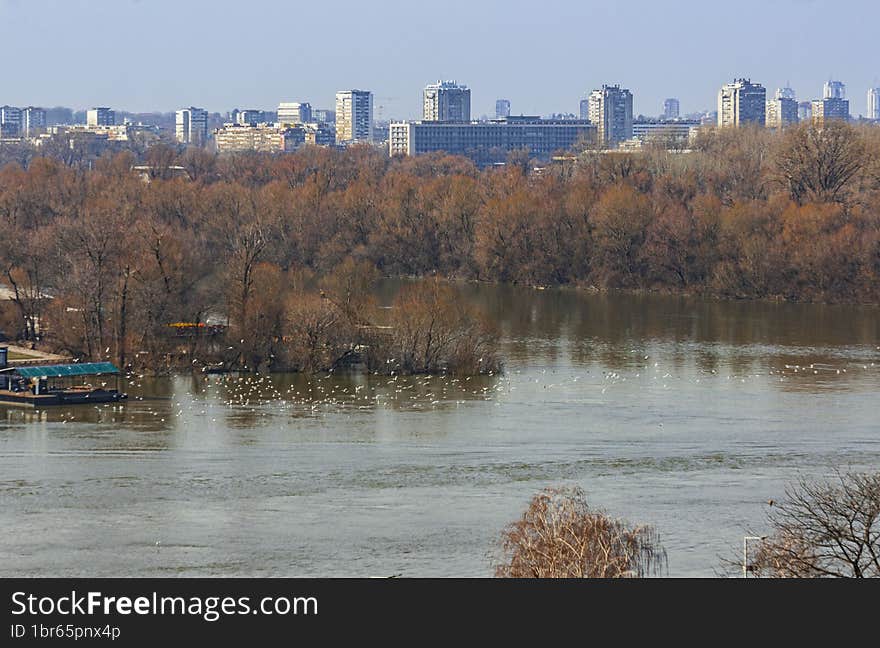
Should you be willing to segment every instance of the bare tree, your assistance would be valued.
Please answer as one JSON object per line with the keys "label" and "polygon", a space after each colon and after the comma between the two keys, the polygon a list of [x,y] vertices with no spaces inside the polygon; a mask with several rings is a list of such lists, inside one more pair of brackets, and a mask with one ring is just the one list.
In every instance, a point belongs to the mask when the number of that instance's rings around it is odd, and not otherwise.
{"label": "bare tree", "polygon": [[501,543],[504,555],[503,562],[495,567],[496,576],[518,578],[528,577],[545,578],[601,578],[644,577],[650,574],[660,574],[666,568],[666,554],[654,529],[649,526],[630,526],[624,521],[611,518],[602,511],[592,509],[587,503],[584,491],[579,488],[549,488],[537,494],[520,520],[512,523],[502,532]]}
{"label": "bare tree", "polygon": [[787,130],[776,158],[778,173],[788,187],[793,199],[800,204],[807,202],[844,202],[851,184],[866,164],[866,148],[863,139],[855,129],[842,121],[829,121],[823,124],[801,125]]}
{"label": "bare tree", "polygon": [[880,473],[870,474],[838,474],[835,480],[812,482],[802,479],[786,489],[786,499],[781,503],[771,507],[768,517],[774,532],[762,541],[755,555],[751,569],[757,576],[790,578],[851,577],[855,578],[880,577]]}

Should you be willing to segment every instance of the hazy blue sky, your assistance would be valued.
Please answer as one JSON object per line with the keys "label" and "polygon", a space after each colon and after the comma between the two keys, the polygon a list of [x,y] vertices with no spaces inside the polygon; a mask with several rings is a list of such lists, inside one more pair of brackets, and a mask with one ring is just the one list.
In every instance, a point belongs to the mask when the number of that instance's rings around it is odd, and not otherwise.
{"label": "hazy blue sky", "polygon": [[374,91],[377,118],[418,116],[423,85],[439,78],[460,80],[472,89],[472,114],[494,113],[495,98],[510,98],[515,115],[576,111],[583,94],[603,83],[619,82],[634,91],[635,113],[659,114],[664,97],[679,96],[683,112],[713,108],[718,87],[735,76],[750,77],[772,91],[789,80],[801,99],[815,98],[829,74],[845,82],[853,114],[864,113],[866,88],[880,80],[880,2],[876,0],[739,0],[735,2],[691,1],[537,0],[533,2],[454,0],[426,4],[412,0],[343,0],[300,2],[269,0],[0,0],[0,31],[5,58],[0,81],[0,104],[85,107],[99,104],[132,111],[171,110],[190,104],[224,112],[234,107],[274,108],[281,101],[308,101],[315,107],[331,107],[337,89],[363,88]]}

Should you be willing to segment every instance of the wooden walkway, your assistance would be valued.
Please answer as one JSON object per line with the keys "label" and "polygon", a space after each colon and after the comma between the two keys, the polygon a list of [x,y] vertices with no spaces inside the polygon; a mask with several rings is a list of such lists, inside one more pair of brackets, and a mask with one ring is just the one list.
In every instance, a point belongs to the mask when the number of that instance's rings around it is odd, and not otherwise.
{"label": "wooden walkway", "polygon": [[47,353],[15,345],[7,344],[9,353],[8,364],[10,366],[46,365],[55,364],[63,364],[70,363],[71,359],[69,356]]}

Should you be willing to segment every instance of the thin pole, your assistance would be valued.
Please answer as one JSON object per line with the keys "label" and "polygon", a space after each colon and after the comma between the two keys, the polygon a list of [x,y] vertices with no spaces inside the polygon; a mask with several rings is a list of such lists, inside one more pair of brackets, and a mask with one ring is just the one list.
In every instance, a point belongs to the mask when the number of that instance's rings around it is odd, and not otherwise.
{"label": "thin pole", "polygon": [[748,570],[748,541],[752,540],[756,540],[761,541],[766,539],[766,536],[743,536],[743,578],[747,578]]}

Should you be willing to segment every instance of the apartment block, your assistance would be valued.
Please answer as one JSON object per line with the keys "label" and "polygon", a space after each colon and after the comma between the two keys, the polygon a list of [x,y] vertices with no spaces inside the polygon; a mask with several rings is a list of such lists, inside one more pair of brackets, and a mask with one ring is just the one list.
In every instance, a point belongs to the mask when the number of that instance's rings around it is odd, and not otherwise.
{"label": "apartment block", "polygon": [[734,126],[738,127],[747,124],[753,124],[766,125],[766,90],[762,85],[751,83],[750,79],[736,79],[731,83],[725,84],[718,93],[718,126],[723,127]]}
{"label": "apartment block", "polygon": [[284,102],[279,104],[277,112],[277,122],[281,124],[305,124],[313,121],[313,112],[310,104],[303,102]]}
{"label": "apartment block", "polygon": [[791,98],[780,97],[777,91],[777,95],[774,99],[766,101],[766,106],[765,125],[769,128],[781,129],[797,123],[799,121],[798,114],[798,104],[796,100]]}
{"label": "apartment block", "polygon": [[334,146],[336,142],[336,137],[335,130],[332,125],[319,122],[312,122],[302,125],[304,132],[304,142],[307,144],[321,146]]}
{"label": "apartment block", "polygon": [[176,111],[175,132],[177,141],[183,144],[197,146],[204,146],[208,140],[208,113],[205,109],[194,107],[188,108]]}
{"label": "apartment block", "polygon": [[371,92],[362,90],[347,90],[337,92],[335,117],[336,121],[336,137],[337,143],[344,144],[359,142],[373,142],[373,96]]}
{"label": "apartment block", "polygon": [[426,86],[423,92],[423,121],[440,121],[469,122],[471,113],[470,89],[453,81],[438,81],[437,83]]}
{"label": "apartment block", "polygon": [[867,111],[866,115],[868,119],[876,120],[880,120],[880,87],[869,89],[867,95]]}
{"label": "apartment block", "polygon": [[21,115],[21,123],[22,135],[29,138],[37,136],[46,131],[47,121],[46,110],[42,108],[29,106],[23,109]]}
{"label": "apartment block", "polygon": [[305,130],[301,127],[290,128],[267,124],[252,125],[239,123],[228,123],[215,131],[214,136],[217,153],[250,152],[283,153],[295,150],[305,143],[306,137]]}
{"label": "apartment block", "polygon": [[850,117],[849,108],[849,101],[845,99],[832,97],[828,98],[813,100],[811,107],[811,117],[814,123],[821,123],[827,120],[839,120],[848,121]]}
{"label": "apartment block", "polygon": [[111,126],[115,125],[115,112],[107,107],[94,107],[87,111],[87,127],[107,126]]}
{"label": "apartment block", "polygon": [[5,105],[0,108],[0,137],[7,137],[11,138],[20,137],[22,133],[22,113],[21,108]]}
{"label": "apartment block", "polygon": [[588,98],[589,121],[597,127],[598,141],[608,147],[612,147],[633,137],[633,98],[630,91],[617,85],[603,85],[601,89],[592,91]]}

